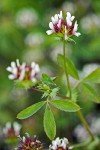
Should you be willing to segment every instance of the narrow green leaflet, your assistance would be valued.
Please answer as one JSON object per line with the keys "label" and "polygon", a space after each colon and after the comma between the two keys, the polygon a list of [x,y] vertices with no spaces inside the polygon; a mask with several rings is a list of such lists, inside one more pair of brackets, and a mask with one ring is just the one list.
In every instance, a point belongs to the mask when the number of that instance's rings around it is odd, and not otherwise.
{"label": "narrow green leaflet", "polygon": [[63,111],[70,112],[75,112],[81,109],[80,108],[76,103],[75,103],[71,101],[65,100],[51,100],[50,103],[57,108]]}
{"label": "narrow green leaflet", "polygon": [[91,73],[86,77],[82,80],[84,81],[94,83],[100,83],[100,67],[98,68]]}
{"label": "narrow green leaflet", "polygon": [[47,105],[47,106],[45,110],[44,117],[44,129],[46,133],[50,140],[53,140],[56,134],[56,125],[54,117],[52,112],[48,104]]}
{"label": "narrow green leaflet", "polygon": [[93,86],[86,83],[81,83],[79,87],[80,89],[84,94],[87,100],[92,101],[98,103],[100,103],[100,97],[96,90],[94,89],[96,88],[91,87]]}
{"label": "narrow green leaflet", "polygon": [[[69,74],[74,78],[78,80],[79,80],[78,72],[77,71],[74,64],[72,62],[69,58],[66,59],[66,63],[68,74]],[[64,56],[60,54],[58,54],[57,59],[59,66],[63,68],[64,70]]]}
{"label": "narrow green leaflet", "polygon": [[20,112],[17,116],[18,119],[25,119],[31,116],[37,112],[46,102],[44,101],[40,101],[42,102],[37,102],[39,103],[34,104]]}

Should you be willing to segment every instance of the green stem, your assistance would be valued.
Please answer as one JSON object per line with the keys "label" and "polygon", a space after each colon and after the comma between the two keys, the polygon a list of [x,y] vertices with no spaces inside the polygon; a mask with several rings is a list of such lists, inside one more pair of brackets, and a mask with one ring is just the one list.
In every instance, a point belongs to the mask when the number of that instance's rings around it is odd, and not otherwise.
{"label": "green stem", "polygon": [[[67,68],[66,63],[66,57],[65,53],[66,55],[65,50],[65,45],[66,47],[65,43],[66,44],[64,40],[63,43],[63,47],[64,61],[64,65],[66,77],[68,86],[69,94],[69,96],[70,100],[72,96],[71,89],[69,79]],[[81,111],[80,110],[77,112],[79,119],[80,117],[80,119],[82,123],[86,129],[92,140],[96,139],[95,138],[91,131],[91,130],[83,115]]]}
{"label": "green stem", "polygon": [[65,48],[66,44],[64,40],[63,43],[63,49],[64,61],[65,74],[66,76],[67,82],[69,93],[69,98],[71,98],[71,91],[69,79],[68,74],[66,63],[66,55]]}
{"label": "green stem", "polygon": [[95,138],[93,134],[94,133],[92,133],[90,128],[83,115],[81,111],[79,111],[81,110],[77,111],[77,114],[81,121],[84,126],[88,132],[92,140],[96,139]]}

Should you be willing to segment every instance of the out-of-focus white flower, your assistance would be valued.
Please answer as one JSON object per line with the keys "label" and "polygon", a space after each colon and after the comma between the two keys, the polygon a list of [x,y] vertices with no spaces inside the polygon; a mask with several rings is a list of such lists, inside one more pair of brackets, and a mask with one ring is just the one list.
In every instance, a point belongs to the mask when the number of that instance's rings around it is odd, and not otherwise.
{"label": "out-of-focus white flower", "polygon": [[40,70],[39,65],[34,62],[31,63],[31,66],[26,65],[26,63],[22,63],[22,65],[20,65],[19,61],[17,58],[16,62],[11,62],[11,66],[6,68],[7,72],[8,71],[12,73],[9,75],[8,74],[8,78],[12,80],[17,79],[22,81],[23,80],[31,80],[33,82],[37,81],[36,80],[36,76]]}
{"label": "out-of-focus white flower", "polygon": [[82,17],[80,24],[81,22],[81,26],[84,32],[86,33],[87,32],[88,33],[93,31],[94,29],[99,28],[100,28],[100,15],[92,14],[90,14],[88,15],[83,18]]}
{"label": "out-of-focus white flower", "polygon": [[[75,136],[77,137],[78,141],[85,141],[88,137],[89,139],[89,136],[87,132],[83,126],[81,125],[77,125],[74,131]],[[100,118],[94,118],[93,115],[92,118],[90,118],[89,122],[90,120],[90,125],[91,131],[92,131],[94,135],[99,136],[100,136]]]}
{"label": "out-of-focus white flower", "polygon": [[62,9],[65,13],[66,9],[68,12],[74,13],[76,10],[76,5],[74,3],[70,2],[64,2],[62,6]]}
{"label": "out-of-focus white flower", "polygon": [[77,137],[78,141],[84,141],[87,140],[85,139],[89,137],[89,136],[87,132],[83,126],[81,125],[79,125],[75,128],[74,133],[76,137]]}
{"label": "out-of-focus white flower", "polygon": [[77,37],[81,35],[79,34],[81,33],[77,32],[78,26],[77,22],[78,21],[74,22],[73,21],[75,17],[76,16],[71,16],[71,15],[68,11],[66,14],[66,19],[64,19],[62,11],[60,11],[60,14],[55,14],[55,15],[51,17],[51,22],[49,23],[50,31],[49,29],[46,33],[49,35],[55,33],[56,35],[65,39],[67,39],[73,35],[77,36]]}
{"label": "out-of-focus white flower", "polygon": [[100,117],[98,118],[96,118],[92,119],[91,128],[91,129],[95,135],[100,136]]}
{"label": "out-of-focus white flower", "polygon": [[16,147],[16,150],[41,150],[43,146],[43,145],[38,139],[36,135],[35,137],[34,135],[33,140],[27,132],[26,135],[26,136],[21,138],[19,135],[20,147],[19,145],[17,149]]}
{"label": "out-of-focus white flower", "polygon": [[37,46],[43,43],[44,39],[43,35],[41,33],[33,34],[35,33],[30,33],[26,36],[25,40],[25,44],[30,47],[32,47]]}
{"label": "out-of-focus white flower", "polygon": [[49,146],[49,150],[61,150],[59,149],[64,150],[71,150],[72,148],[73,147],[69,147],[69,143],[67,138],[64,138],[60,139],[59,137],[57,138],[56,139],[51,142],[53,143]]}
{"label": "out-of-focus white flower", "polygon": [[23,28],[24,28],[35,25],[36,24],[38,20],[38,16],[36,12],[33,8],[25,8],[23,9],[22,9],[17,13],[16,20],[17,25]]}
{"label": "out-of-focus white flower", "polygon": [[100,65],[95,63],[90,63],[92,64],[88,64],[84,65],[82,72],[80,72],[80,77],[84,77],[88,75],[92,72],[99,67],[100,67]]}
{"label": "out-of-focus white flower", "polygon": [[14,122],[12,126],[11,123],[11,122],[7,122],[5,128],[3,128],[3,133],[5,137],[10,138],[18,136],[20,133],[21,125],[19,123],[15,122]]}

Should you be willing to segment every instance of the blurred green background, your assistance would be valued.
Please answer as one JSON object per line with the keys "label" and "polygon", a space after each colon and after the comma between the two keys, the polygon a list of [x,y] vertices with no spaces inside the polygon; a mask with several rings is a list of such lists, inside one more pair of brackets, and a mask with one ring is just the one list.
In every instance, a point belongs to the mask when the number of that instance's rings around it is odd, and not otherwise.
{"label": "blurred green background", "polygon": [[[19,112],[30,105],[35,102],[40,101],[41,95],[31,90],[16,89],[13,82],[8,79],[8,72],[6,71],[6,67],[9,66],[11,61],[14,61],[18,58],[21,64],[24,61],[30,64],[32,60],[36,62],[40,65],[40,74],[46,73],[52,76],[58,76],[59,71],[60,73],[58,83],[65,80],[64,75],[58,66],[56,60],[57,53],[62,53],[62,43],[53,39],[46,34],[46,30],[50,29],[48,25],[52,16],[62,10],[66,13],[68,11],[75,15],[79,25],[79,29],[78,29],[81,34],[80,38],[74,38],[77,44],[71,43],[67,43],[67,53],[72,59],[78,69],[81,77],[83,76],[93,69],[100,65],[100,0],[52,0],[20,0],[22,1],[14,0],[0,0],[0,126],[4,126],[8,120],[12,122],[16,120],[22,124],[22,132],[28,132],[31,134],[37,134],[44,141],[49,141],[46,136],[44,132],[42,123],[43,117],[43,109],[33,117],[31,117],[28,119],[21,121],[15,118]],[[55,108],[54,112],[57,125],[57,136],[63,137],[68,137],[71,141],[75,141],[76,137],[73,132],[75,128],[80,122],[76,115],[77,114],[59,112]],[[89,102],[85,100],[80,102],[83,112],[86,117],[99,117],[100,111],[100,105]],[[98,92],[99,90],[99,84],[98,86]],[[61,86],[64,87],[64,85]]]}

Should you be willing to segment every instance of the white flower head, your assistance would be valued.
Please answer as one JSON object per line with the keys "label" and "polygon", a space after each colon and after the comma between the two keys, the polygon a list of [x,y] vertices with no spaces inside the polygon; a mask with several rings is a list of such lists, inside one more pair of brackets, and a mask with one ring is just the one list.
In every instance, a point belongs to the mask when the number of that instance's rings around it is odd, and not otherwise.
{"label": "white flower head", "polygon": [[40,70],[39,65],[34,62],[31,63],[31,66],[29,66],[25,63],[22,63],[22,65],[20,64],[18,59],[17,58],[16,62],[11,62],[11,66],[9,68],[8,66],[6,70],[10,72],[12,74],[8,75],[8,77],[9,79],[14,80],[15,79],[16,81],[16,79],[21,81],[24,80],[31,80],[33,82],[37,80],[36,77],[36,76],[39,72]]}
{"label": "white flower head", "polygon": [[64,138],[60,139],[59,137],[57,138],[56,139],[51,142],[53,143],[49,146],[49,150],[60,150],[58,149],[66,150],[70,150],[72,148],[68,146],[69,143],[67,138]]}
{"label": "white flower head", "polygon": [[10,123],[12,122],[7,122],[4,128],[3,129],[3,133],[6,138],[12,138],[18,136],[20,133],[21,125],[19,123],[15,122],[12,124]]}
{"label": "white flower head", "polygon": [[51,22],[49,24],[49,28],[51,29],[46,31],[46,32],[48,35],[56,33],[55,34],[65,39],[66,40],[73,35],[77,36],[77,38],[80,34],[81,33],[77,32],[78,27],[77,20],[74,24],[74,21],[73,23],[75,16],[71,16],[70,12],[67,12],[66,15],[66,19],[64,19],[62,11],[60,11],[60,14],[55,14],[55,15],[51,17]]}

